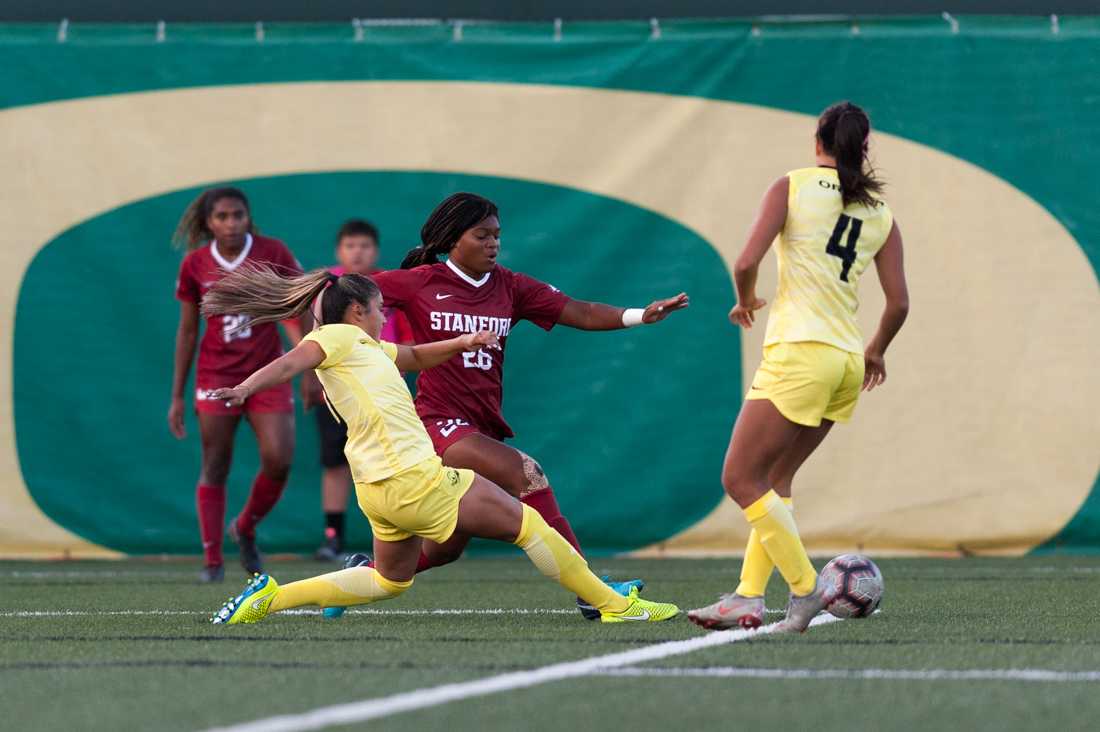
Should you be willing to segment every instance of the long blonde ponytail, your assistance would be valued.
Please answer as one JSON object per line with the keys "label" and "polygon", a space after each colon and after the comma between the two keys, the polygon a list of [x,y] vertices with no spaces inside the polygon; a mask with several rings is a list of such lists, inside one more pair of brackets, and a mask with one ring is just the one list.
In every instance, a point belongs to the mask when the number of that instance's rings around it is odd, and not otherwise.
{"label": "long blonde ponytail", "polygon": [[250,316],[252,325],[287,320],[301,315],[309,305],[334,277],[327,270],[320,269],[293,277],[284,277],[271,265],[246,263],[217,282],[203,298],[201,309],[204,316],[242,314]]}

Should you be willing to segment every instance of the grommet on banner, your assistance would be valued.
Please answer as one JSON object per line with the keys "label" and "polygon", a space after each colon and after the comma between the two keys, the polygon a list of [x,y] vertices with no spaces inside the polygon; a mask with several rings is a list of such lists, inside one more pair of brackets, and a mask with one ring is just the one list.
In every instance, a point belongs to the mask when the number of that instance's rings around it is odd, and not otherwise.
{"label": "grommet on banner", "polygon": [[57,34],[57,43],[64,43],[67,41],[67,37],[69,25],[69,18],[63,18],[59,24]]}
{"label": "grommet on banner", "polygon": [[656,40],[661,38],[661,29],[659,21],[656,17],[652,17],[650,21],[651,32],[650,37],[651,40]]}
{"label": "grommet on banner", "polygon": [[754,23],[751,29],[751,35],[754,37],[758,37],[761,35],[761,31],[760,26]]}
{"label": "grommet on banner", "polygon": [[454,42],[461,42],[463,38],[463,21],[459,20],[454,21],[453,33],[452,37]]}
{"label": "grommet on banner", "polygon": [[357,18],[352,19],[353,31],[353,38],[354,42],[362,42],[366,36],[362,19]]}
{"label": "grommet on banner", "polygon": [[156,27],[156,32],[155,39],[157,43],[163,43],[166,39],[166,22],[162,20],[158,20]]}
{"label": "grommet on banner", "polygon": [[941,16],[945,21],[949,23],[952,34],[959,34],[959,23],[957,19],[947,11],[943,11]]}
{"label": "grommet on banner", "polygon": [[255,40],[258,42],[264,42],[265,38],[265,33],[263,23],[262,21],[257,21],[255,24]]}
{"label": "grommet on banner", "polygon": [[556,42],[560,42],[562,38],[562,29],[563,23],[562,18],[554,18],[554,31],[553,40]]}
{"label": "grommet on banner", "polygon": [[860,35],[861,31],[860,27],[858,22],[853,22],[850,29],[851,35]]}
{"label": "grommet on banner", "polygon": [[1059,18],[1057,14],[1052,14],[1050,17],[1050,25],[1052,34],[1057,35],[1060,33],[1060,25]]}

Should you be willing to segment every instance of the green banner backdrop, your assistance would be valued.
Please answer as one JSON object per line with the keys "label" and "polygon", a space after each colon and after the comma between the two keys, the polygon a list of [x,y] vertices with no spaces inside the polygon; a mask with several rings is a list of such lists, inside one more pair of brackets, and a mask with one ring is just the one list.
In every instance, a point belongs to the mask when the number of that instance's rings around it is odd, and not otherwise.
{"label": "green banner backdrop", "polygon": [[[186,442],[173,441],[165,427],[177,306],[172,287],[180,256],[167,243],[179,213],[203,186],[230,181],[250,193],[259,227],[286,242],[307,268],[330,263],[333,231],[345,217],[366,216],[383,230],[383,264],[395,267],[433,205],[455,189],[482,192],[502,206],[504,264],[548,281],[577,297],[634,306],[686,289],[693,309],[659,326],[603,335],[521,327],[510,341],[505,406],[521,447],[541,460],[582,542],[593,551],[739,551],[744,524],[722,499],[718,476],[729,430],[759,354],[760,332],[741,335],[724,320],[734,298],[729,271],[760,195],[784,171],[812,163],[813,116],[834,100],[851,98],[868,108],[879,131],[874,150],[907,243],[915,313],[891,356],[891,380],[809,464],[798,489],[800,524],[812,549],[1011,552],[1099,546],[1100,330],[1100,219],[1092,173],[1100,164],[1100,19],[962,19],[956,28],[938,18],[832,23],[685,22],[588,24],[482,24],[393,27],[326,25],[167,26],[92,26],[0,26],[0,140],[7,163],[2,200],[8,231],[0,312],[12,326],[0,370],[13,398],[0,409],[9,437],[0,489],[0,553],[13,554],[195,553],[198,549],[193,492],[200,452],[193,418]],[[298,413],[298,450],[287,495],[261,529],[265,549],[308,550],[319,536],[319,467],[312,419]],[[258,462],[253,440],[241,429],[230,486],[230,511],[240,506]],[[865,286],[864,328],[873,327],[880,299],[873,276]],[[369,538],[365,520],[352,520],[351,539],[358,545]]]}

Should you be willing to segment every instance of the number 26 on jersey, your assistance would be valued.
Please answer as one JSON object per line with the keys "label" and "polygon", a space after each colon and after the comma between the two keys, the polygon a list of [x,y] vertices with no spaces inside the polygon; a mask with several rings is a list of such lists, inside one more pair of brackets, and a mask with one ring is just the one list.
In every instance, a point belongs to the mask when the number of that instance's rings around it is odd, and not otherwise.
{"label": "number 26 on jersey", "polygon": [[471,368],[489,371],[492,367],[492,354],[484,350],[479,351],[462,352],[463,364],[465,368]]}

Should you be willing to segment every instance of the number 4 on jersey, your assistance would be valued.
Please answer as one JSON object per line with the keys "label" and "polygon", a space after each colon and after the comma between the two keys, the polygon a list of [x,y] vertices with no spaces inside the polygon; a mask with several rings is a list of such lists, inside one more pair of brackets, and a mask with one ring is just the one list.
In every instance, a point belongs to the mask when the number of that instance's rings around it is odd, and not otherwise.
{"label": "number 4 on jersey", "polygon": [[[863,220],[840,214],[826,248],[826,253],[841,259],[843,264],[840,276],[841,280],[847,282],[850,269],[857,257],[856,246],[861,230]],[[840,247],[840,241],[845,231],[850,225],[846,246]]]}

